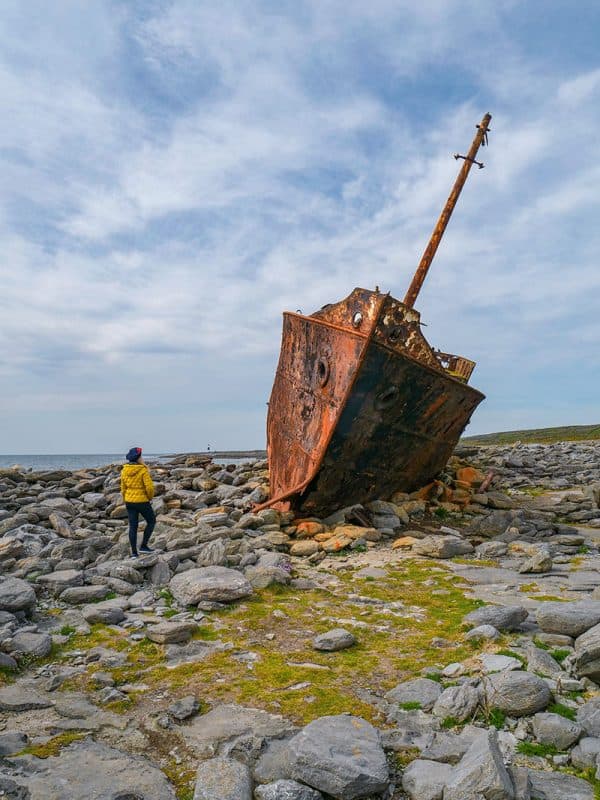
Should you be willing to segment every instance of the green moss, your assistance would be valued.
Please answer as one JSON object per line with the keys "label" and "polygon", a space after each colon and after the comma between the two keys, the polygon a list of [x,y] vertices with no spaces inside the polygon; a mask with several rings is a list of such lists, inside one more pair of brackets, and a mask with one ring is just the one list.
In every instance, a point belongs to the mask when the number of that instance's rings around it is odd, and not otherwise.
{"label": "green moss", "polygon": [[54,737],[45,743],[40,745],[33,745],[26,748],[19,755],[29,754],[41,759],[57,756],[63,748],[75,741],[85,738],[85,734],[80,732],[68,731]]}
{"label": "green moss", "polygon": [[411,702],[399,703],[399,708],[406,711],[415,710],[420,710],[422,707],[421,703],[417,701],[413,701]]}
{"label": "green moss", "polygon": [[72,626],[67,625],[63,625],[60,630],[60,634],[64,636],[69,636],[75,633],[76,629]]}

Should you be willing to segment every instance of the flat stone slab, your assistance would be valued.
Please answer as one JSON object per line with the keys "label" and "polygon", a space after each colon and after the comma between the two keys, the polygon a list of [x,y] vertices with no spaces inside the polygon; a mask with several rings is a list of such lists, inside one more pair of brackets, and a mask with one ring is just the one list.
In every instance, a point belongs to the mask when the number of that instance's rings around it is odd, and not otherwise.
{"label": "flat stone slab", "polygon": [[175,791],[163,773],[146,758],[130,755],[101,743],[86,739],[72,744],[62,750],[58,756],[42,759],[29,755],[9,759],[5,770],[16,784],[27,789],[30,793],[22,797],[31,800],[134,800],[176,800]]}
{"label": "flat stone slab", "polygon": [[5,711],[19,712],[37,709],[49,708],[54,705],[54,701],[40,693],[33,687],[29,685],[21,683],[16,683],[0,688],[0,710]]}
{"label": "flat stone slab", "polygon": [[198,627],[197,623],[190,621],[166,621],[148,627],[146,631],[147,638],[154,642],[161,644],[174,643],[184,643],[189,640]]}
{"label": "flat stone slab", "polygon": [[297,730],[293,724],[280,715],[276,715],[257,709],[244,707],[233,704],[224,704],[213,709],[207,713],[196,717],[192,724],[183,729],[187,745],[193,749],[201,759],[221,755],[228,755],[230,751],[241,739],[256,738],[260,743],[265,740],[281,738]]}
{"label": "flat stone slab", "polygon": [[197,772],[195,790],[193,800],[252,800],[252,781],[249,767],[233,759],[225,758],[213,758],[200,763]]}

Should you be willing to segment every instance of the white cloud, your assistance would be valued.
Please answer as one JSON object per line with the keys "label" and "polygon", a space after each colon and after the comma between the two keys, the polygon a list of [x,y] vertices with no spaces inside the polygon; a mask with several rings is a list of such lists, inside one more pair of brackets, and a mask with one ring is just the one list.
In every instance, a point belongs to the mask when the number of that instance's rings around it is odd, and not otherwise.
{"label": "white cloud", "polygon": [[[479,358],[482,378],[495,381],[487,364],[498,370],[497,385],[489,387],[492,420],[504,370],[549,369],[550,359],[568,362],[580,330],[580,357],[594,353],[595,311],[588,301],[600,288],[597,272],[597,108],[589,101],[598,84],[597,69],[566,78],[555,62],[548,70],[516,45],[507,25],[514,3],[440,2],[308,2],[272,12],[259,2],[204,4],[181,0],[126,12],[101,2],[92,14],[97,36],[83,35],[87,49],[75,47],[86,15],[71,18],[61,2],[56,24],[46,17],[35,37],[39,57],[20,45],[8,51],[0,75],[8,122],[0,133],[5,180],[0,192],[0,243],[6,268],[0,274],[2,373],[11,387],[35,387],[35,406],[54,413],[60,404],[55,383],[63,381],[70,394],[64,405],[85,409],[97,389],[101,407],[118,410],[129,396],[133,379],[147,383],[146,404],[155,396],[169,431],[184,398],[193,397],[199,414],[207,405],[202,376],[211,371],[210,397],[236,397],[232,414],[243,418],[245,398],[237,386],[252,379],[256,397],[268,392],[279,342],[282,309],[312,311],[349,293],[354,285],[379,286],[402,297],[459,167],[450,154],[467,150],[476,123],[488,108],[493,114],[490,148],[480,152],[487,169],[474,171],[462,195],[419,302],[432,344]],[[9,27],[24,26],[15,4]],[[255,443],[261,444],[262,428],[254,428]]]}

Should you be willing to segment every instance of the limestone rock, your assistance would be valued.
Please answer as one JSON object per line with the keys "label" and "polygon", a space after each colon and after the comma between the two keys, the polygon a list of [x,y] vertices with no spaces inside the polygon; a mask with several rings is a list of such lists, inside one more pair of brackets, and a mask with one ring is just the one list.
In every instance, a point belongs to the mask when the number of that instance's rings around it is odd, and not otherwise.
{"label": "limestone rock", "polygon": [[536,613],[536,617],[538,624],[543,631],[577,637],[600,623],[600,601],[585,600],[574,602],[545,602],[540,604]]}
{"label": "limestone rock", "polygon": [[468,684],[463,684],[446,688],[441,694],[433,707],[433,714],[440,719],[444,719],[449,717],[453,717],[459,721],[463,721],[474,715],[480,702],[480,693],[478,689]]}
{"label": "limestone rock", "polygon": [[356,643],[356,639],[352,633],[342,628],[337,628],[316,636],[313,640],[312,645],[315,650],[326,651],[337,651],[351,647]]}
{"label": "limestone rock", "polygon": [[52,647],[52,639],[50,635],[44,633],[26,632],[17,632],[10,641],[10,651],[13,655],[26,656],[37,658],[41,658],[50,654]]}
{"label": "limestone rock", "polygon": [[15,774],[10,776],[16,783],[29,791],[29,795],[22,795],[23,800],[110,800],[134,798],[138,800],[175,800],[175,791],[162,772],[143,757],[133,756],[89,739],[74,743],[63,749],[57,756],[41,759],[29,755],[11,759],[11,764],[15,769]]}
{"label": "limestone rock", "polygon": [[453,770],[444,790],[443,800],[479,800],[482,796],[488,800],[514,800],[514,787],[509,774],[504,765],[498,742],[498,736],[496,730],[488,730],[487,734],[476,738],[471,746],[457,766]]}
{"label": "limestone rock", "polygon": [[97,603],[88,605],[83,607],[82,612],[84,619],[91,624],[97,623],[110,624],[118,624],[124,620],[126,616],[123,610],[119,604],[112,600],[108,600]]}
{"label": "limestone rock", "polygon": [[594,697],[583,705],[578,708],[576,720],[589,737],[600,737],[600,697]]}
{"label": "limestone rock", "polygon": [[446,559],[474,552],[473,546],[468,542],[456,536],[437,536],[427,536],[413,544],[413,552],[417,554],[434,558]]}
{"label": "limestone rock", "polygon": [[509,630],[513,630],[519,626],[528,616],[527,610],[522,606],[490,606],[492,605],[479,608],[471,612],[465,616],[464,622],[473,626],[490,625],[500,631]]}
{"label": "limestone rock", "polygon": [[577,742],[583,731],[581,726],[571,721],[560,715],[552,713],[539,713],[534,715],[532,722],[533,733],[538,742],[542,744],[552,745],[561,750],[565,750]]}
{"label": "limestone rock", "polygon": [[389,702],[401,705],[408,703],[413,703],[418,702],[424,711],[430,711],[442,692],[442,687],[438,682],[425,678],[419,678],[407,681],[398,685],[386,693],[385,697]]}
{"label": "limestone rock", "polygon": [[18,578],[8,577],[0,583],[0,610],[12,612],[24,610],[29,610],[36,604],[36,596],[33,587],[27,582]]}
{"label": "limestone rock", "polygon": [[257,787],[254,794],[255,800],[324,800],[321,793],[307,786],[292,780],[287,780],[283,779]]}
{"label": "limestone rock", "polygon": [[416,759],[409,764],[404,771],[402,778],[402,787],[411,800],[442,800],[443,791],[449,780],[453,770],[451,765],[428,760]]}
{"label": "limestone rock", "polygon": [[252,800],[252,780],[248,766],[230,758],[217,757],[201,762],[197,769],[196,782],[193,800]]}
{"label": "limestone rock", "polygon": [[186,605],[195,605],[203,601],[232,602],[250,596],[253,591],[251,584],[241,573],[235,570],[219,566],[192,569],[174,576],[171,580],[169,586],[172,593],[179,603]]}
{"label": "limestone rock", "polygon": [[579,800],[594,800],[594,789],[587,781],[573,776],[551,771],[530,769],[529,773],[532,789],[531,793],[533,800]]}
{"label": "limestone rock", "polygon": [[291,777],[339,800],[353,800],[384,791],[389,783],[388,765],[382,748],[378,731],[362,718],[346,715],[320,717],[307,725],[290,741],[291,765]]}
{"label": "limestone rock", "polygon": [[198,627],[197,623],[188,620],[184,621],[179,621],[169,620],[151,626],[147,628],[146,633],[147,638],[159,644],[182,643],[187,642]]}
{"label": "limestone rock", "polygon": [[509,671],[494,674],[484,679],[484,688],[487,705],[491,708],[498,708],[513,717],[528,716],[544,709],[550,701],[551,697],[550,689],[545,681],[533,674],[521,671]]}
{"label": "limestone rock", "polygon": [[181,721],[190,717],[197,713],[200,707],[200,704],[194,695],[187,695],[171,704],[167,709],[170,715],[176,720]]}
{"label": "limestone rock", "polygon": [[598,624],[588,630],[579,636],[575,641],[575,653],[573,667],[578,677],[587,677],[596,682],[600,679],[600,624]]}
{"label": "limestone rock", "polygon": [[594,737],[585,737],[580,739],[578,743],[571,751],[571,761],[574,767],[581,769],[585,769],[596,766],[598,756],[600,756],[600,738]]}
{"label": "limestone rock", "polygon": [[258,709],[244,707],[233,704],[224,704],[214,708],[207,713],[196,717],[184,730],[186,743],[201,758],[207,758],[219,755],[228,755],[241,747],[246,752],[254,752],[258,755],[266,740],[282,738],[296,731],[295,726],[280,715],[274,715]]}

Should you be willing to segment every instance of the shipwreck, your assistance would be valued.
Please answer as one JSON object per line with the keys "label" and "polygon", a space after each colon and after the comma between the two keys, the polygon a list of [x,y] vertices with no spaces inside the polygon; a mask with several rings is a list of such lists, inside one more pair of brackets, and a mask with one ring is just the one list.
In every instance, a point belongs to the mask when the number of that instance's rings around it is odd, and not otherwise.
{"label": "shipwreck", "polygon": [[466,358],[432,349],[421,331],[420,313],[413,307],[472,165],[483,166],[476,158],[480,147],[486,144],[491,114],[484,115],[467,156],[455,155],[463,164],[403,301],[381,291],[355,288],[349,296],[308,316],[298,313],[284,312],[281,351],[268,408],[267,439],[271,494],[266,505],[307,515],[326,515],[334,509],[392,495],[396,491],[412,492],[430,482],[445,466],[469,420],[485,395],[467,384],[476,363]]}

